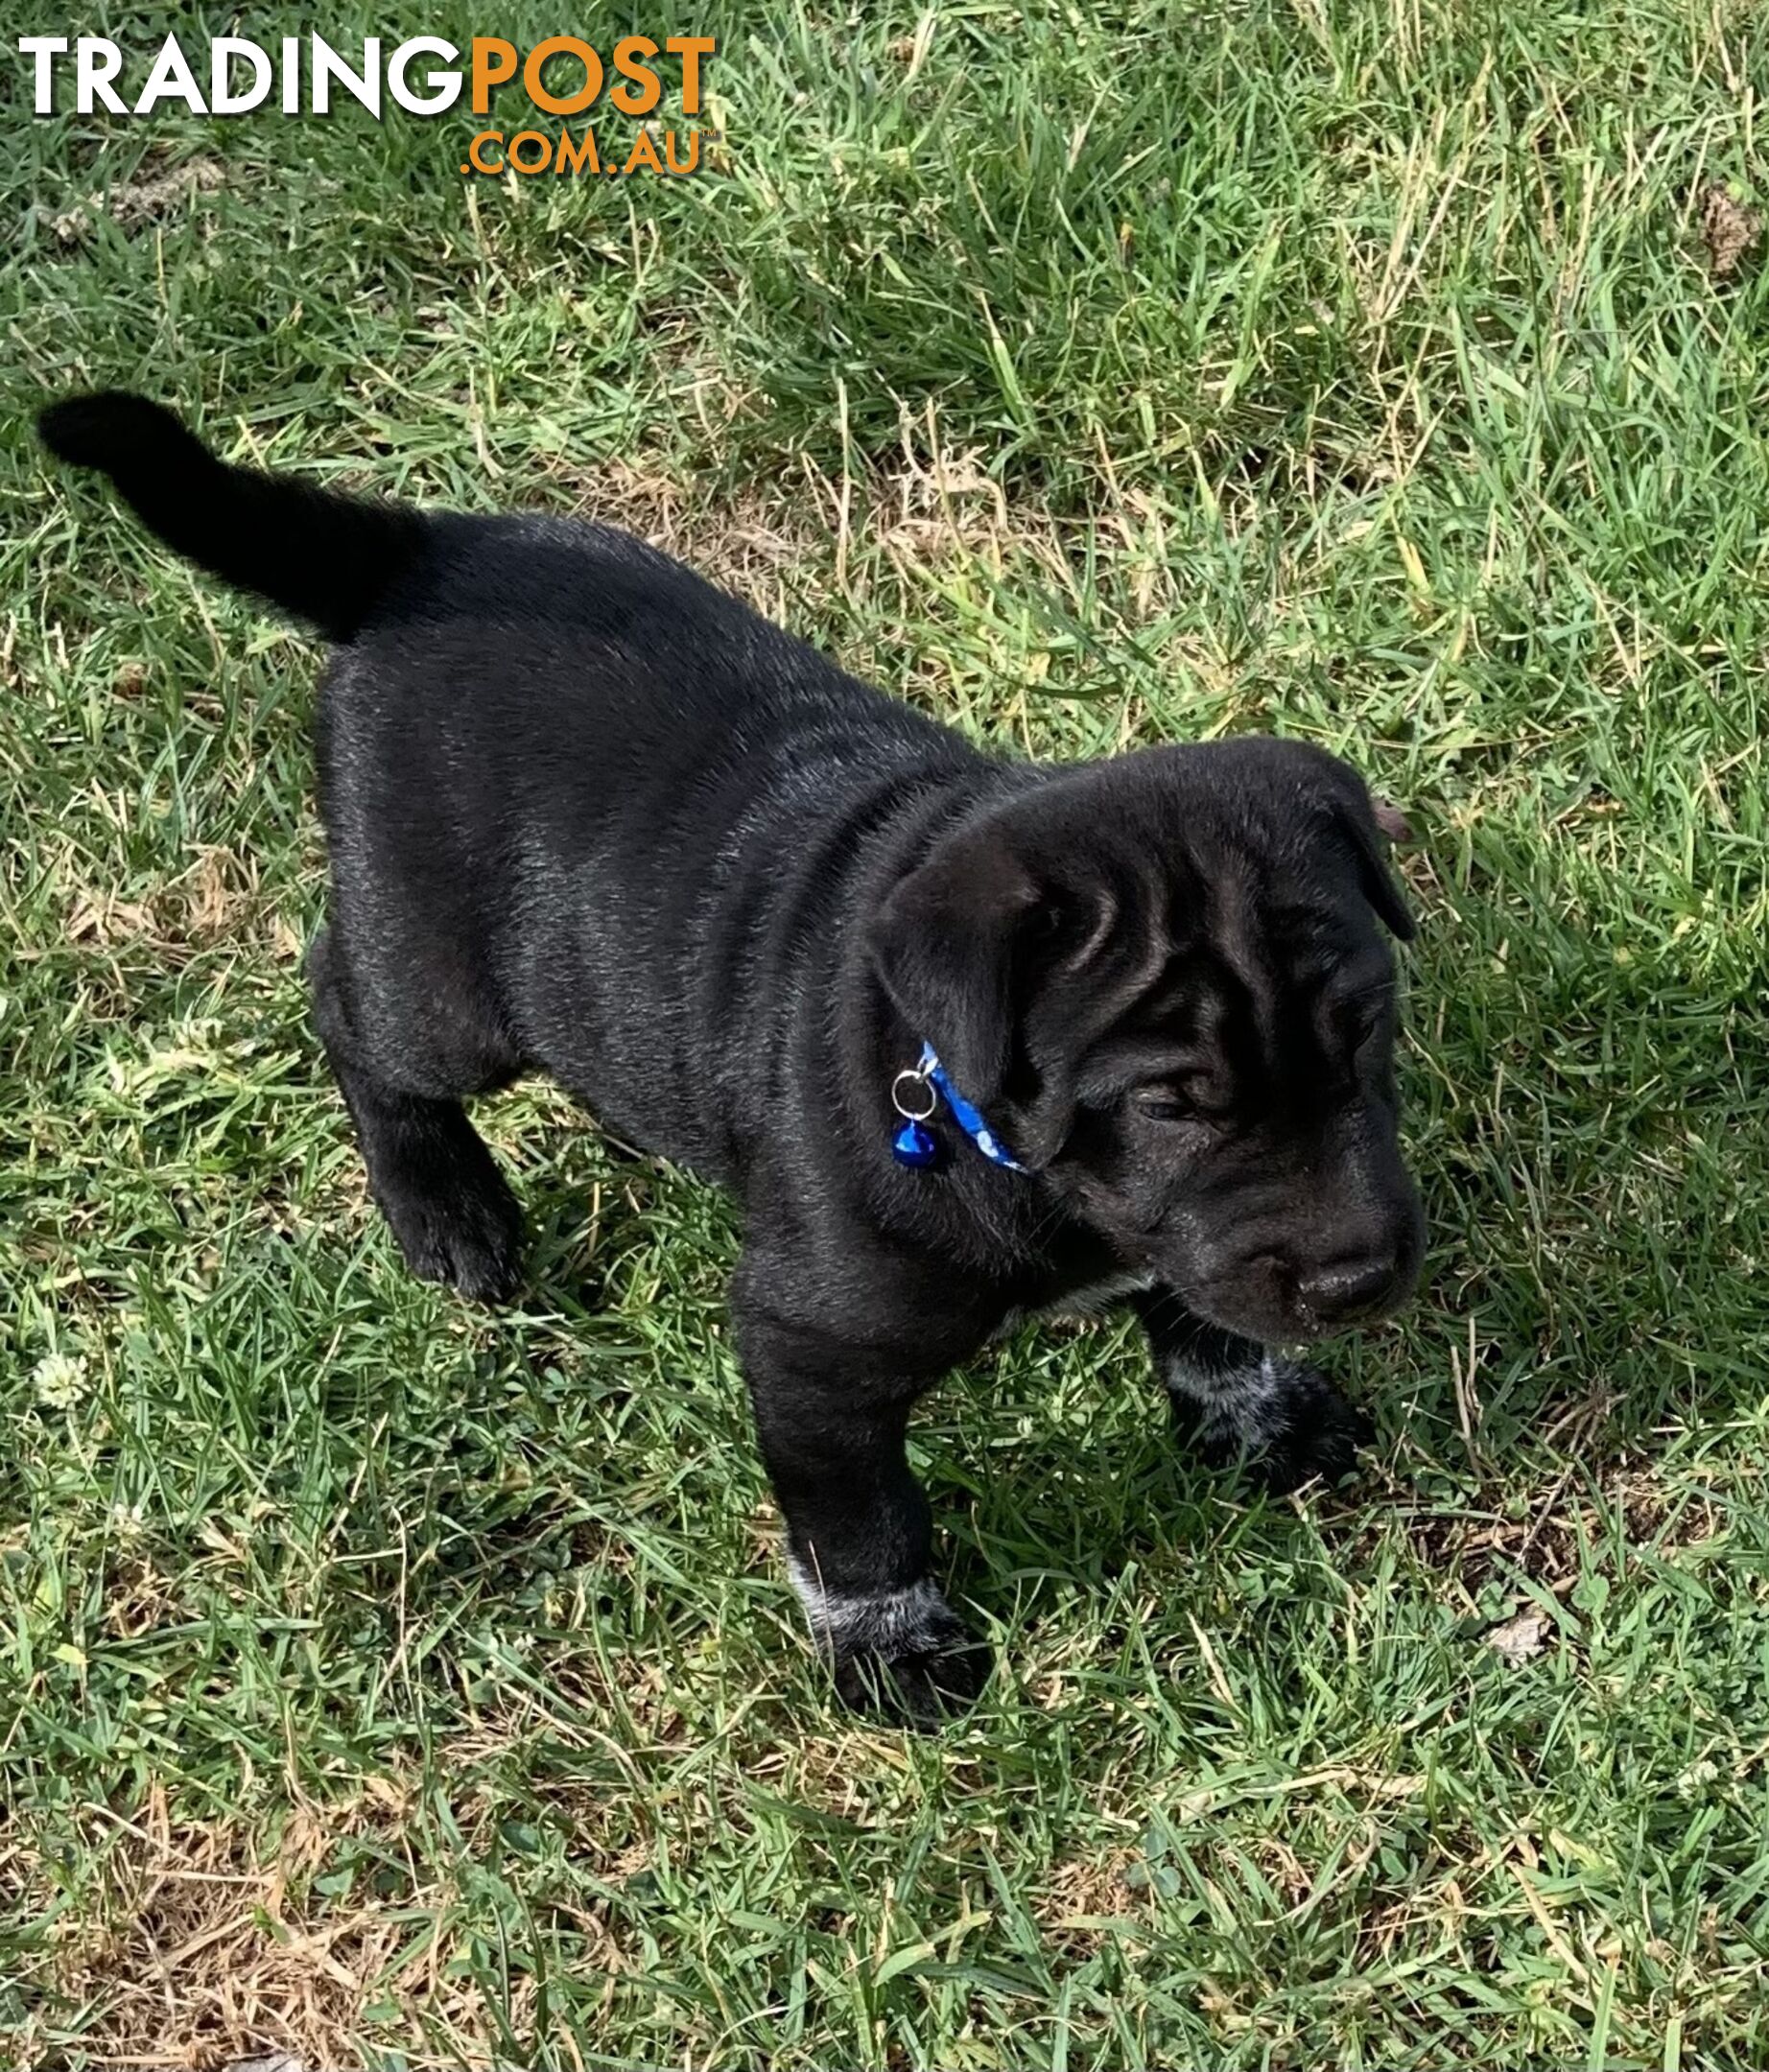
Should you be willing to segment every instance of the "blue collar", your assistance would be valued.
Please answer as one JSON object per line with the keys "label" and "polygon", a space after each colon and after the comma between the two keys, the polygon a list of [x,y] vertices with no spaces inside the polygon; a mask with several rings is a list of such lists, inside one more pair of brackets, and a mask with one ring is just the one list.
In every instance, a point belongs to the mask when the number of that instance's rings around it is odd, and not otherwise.
{"label": "blue collar", "polygon": [[917,1075],[931,1082],[944,1099],[953,1118],[984,1157],[997,1166],[1019,1173],[1026,1170],[1000,1141],[983,1117],[953,1085],[931,1044],[925,1043],[916,1071]]}

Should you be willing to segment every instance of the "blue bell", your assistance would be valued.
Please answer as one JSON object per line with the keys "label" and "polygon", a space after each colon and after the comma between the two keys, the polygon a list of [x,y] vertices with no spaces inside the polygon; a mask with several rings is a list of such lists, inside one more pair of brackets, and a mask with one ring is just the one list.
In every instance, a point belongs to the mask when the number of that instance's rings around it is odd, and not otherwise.
{"label": "blue bell", "polygon": [[938,1152],[938,1142],[920,1120],[906,1119],[893,1138],[892,1154],[897,1163],[908,1168],[917,1169],[927,1168],[934,1163]]}

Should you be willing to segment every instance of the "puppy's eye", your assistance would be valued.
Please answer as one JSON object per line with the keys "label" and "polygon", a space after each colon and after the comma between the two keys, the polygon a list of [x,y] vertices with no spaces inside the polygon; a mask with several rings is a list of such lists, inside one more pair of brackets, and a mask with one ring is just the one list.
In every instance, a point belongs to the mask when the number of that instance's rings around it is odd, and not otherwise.
{"label": "puppy's eye", "polygon": [[1360,1052],[1386,1028],[1388,1018],[1388,1008],[1385,1001],[1378,1000],[1359,1004],[1354,1014],[1350,1031],[1353,1053]]}
{"label": "puppy's eye", "polygon": [[1192,1118],[1197,1113],[1194,1103],[1187,1097],[1183,1090],[1169,1084],[1157,1084],[1139,1089],[1133,1097],[1138,1111],[1148,1118],[1167,1121],[1179,1121]]}

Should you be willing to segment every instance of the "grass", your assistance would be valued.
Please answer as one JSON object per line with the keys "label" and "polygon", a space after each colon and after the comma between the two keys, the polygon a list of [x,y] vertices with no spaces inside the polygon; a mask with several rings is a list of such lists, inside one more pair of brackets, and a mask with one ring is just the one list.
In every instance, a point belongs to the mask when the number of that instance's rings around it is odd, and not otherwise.
{"label": "grass", "polygon": [[[204,2062],[280,2044],[321,2065],[1158,2067],[1755,2067],[1769,2059],[1769,1218],[1763,1188],[1769,300],[1757,251],[1719,258],[1703,211],[1763,201],[1764,19],[1734,0],[1324,0],[1083,12],[1038,1],[894,14],[705,6],[722,169],[689,181],[461,181],[465,118],[29,119],[15,96],[1,186],[12,419],[0,441],[0,2057],[27,2065]],[[1031,1330],[939,1394],[918,1429],[958,1593],[991,1628],[1002,1666],[973,1720],[911,1741],[842,1718],[797,1628],[721,1320],[734,1214],[677,1174],[623,1160],[540,1085],[484,1110],[534,1225],[530,1292],[494,1316],[411,1282],[376,1219],[305,1019],[298,957],[323,905],[305,734],[314,649],[172,561],[88,486],[51,477],[24,425],[38,397],[92,382],[138,385],[193,412],[226,450],[458,506],[596,511],[669,543],[880,682],[983,737],[1048,757],[1266,726],[1342,749],[1416,820],[1408,1134],[1434,1232],[1429,1288],[1403,1323],[1329,1353],[1381,1424],[1361,1486],[1270,1505],[1178,1458],[1127,1332]],[[340,46],[411,27],[345,0],[321,26]],[[107,17],[135,53],[176,19],[146,4]],[[1533,1612],[1519,1660],[1488,1636]],[[253,7],[244,34],[308,26]],[[519,41],[562,25],[518,6]]]}

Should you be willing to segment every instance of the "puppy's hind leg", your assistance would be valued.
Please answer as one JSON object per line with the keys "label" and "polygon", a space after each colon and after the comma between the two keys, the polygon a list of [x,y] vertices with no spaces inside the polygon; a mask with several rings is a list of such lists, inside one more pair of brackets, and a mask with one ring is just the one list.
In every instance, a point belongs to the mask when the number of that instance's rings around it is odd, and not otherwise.
{"label": "puppy's hind leg", "polygon": [[513,1193],[457,1099],[396,1086],[372,1067],[352,1004],[348,972],[329,929],[316,937],[307,961],[317,1022],[330,1064],[352,1117],[373,1195],[416,1276],[447,1283],[470,1298],[492,1302],[508,1299],[518,1284],[522,1233],[520,1210]]}
{"label": "puppy's hind leg", "polygon": [[1241,1461],[1266,1490],[1280,1495],[1316,1477],[1335,1483],[1353,1471],[1356,1451],[1375,1436],[1371,1421],[1320,1372],[1195,1318],[1171,1290],[1157,1289],[1138,1298],[1157,1373],[1167,1389],[1176,1422],[1207,1461],[1218,1466]]}

